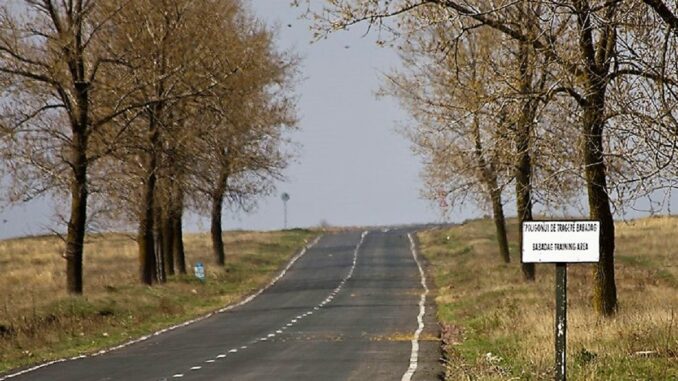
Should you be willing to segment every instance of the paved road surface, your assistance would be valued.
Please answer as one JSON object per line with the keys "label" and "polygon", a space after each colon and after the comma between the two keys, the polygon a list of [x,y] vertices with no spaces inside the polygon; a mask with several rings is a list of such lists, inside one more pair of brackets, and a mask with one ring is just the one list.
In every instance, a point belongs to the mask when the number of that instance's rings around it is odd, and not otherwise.
{"label": "paved road surface", "polygon": [[[41,380],[59,381],[64,380],[227,380],[246,381],[319,380],[398,381],[411,367],[412,339],[418,326],[419,303],[423,290],[420,273],[411,251],[407,231],[394,229],[389,231],[349,232],[326,235],[300,258],[278,282],[247,304],[190,325],[103,355],[58,363],[11,378],[12,381]],[[420,338],[416,369],[411,380],[436,380],[441,370],[438,363],[440,345],[433,339],[437,334],[430,294],[423,319],[425,326]]]}

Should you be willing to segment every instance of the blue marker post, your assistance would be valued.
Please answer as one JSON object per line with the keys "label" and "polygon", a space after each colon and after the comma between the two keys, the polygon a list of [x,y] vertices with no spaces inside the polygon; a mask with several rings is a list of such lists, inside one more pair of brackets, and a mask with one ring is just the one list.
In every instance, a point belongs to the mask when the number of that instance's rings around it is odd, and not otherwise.
{"label": "blue marker post", "polygon": [[202,262],[197,262],[194,266],[194,273],[197,279],[198,278],[203,284],[205,281],[205,271],[204,266]]}

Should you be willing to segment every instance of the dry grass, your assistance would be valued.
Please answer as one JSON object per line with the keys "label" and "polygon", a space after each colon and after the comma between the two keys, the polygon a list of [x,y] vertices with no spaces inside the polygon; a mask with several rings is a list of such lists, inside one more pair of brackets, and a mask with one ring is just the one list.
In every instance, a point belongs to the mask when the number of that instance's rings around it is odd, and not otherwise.
{"label": "dry grass", "polygon": [[[516,247],[517,227],[513,221],[509,226],[513,263],[507,266],[501,263],[495,241],[493,225],[490,221],[482,220],[447,229],[436,229],[419,234],[422,252],[428,259],[438,290],[437,302],[440,319],[448,333],[446,350],[449,360],[448,379],[453,380],[481,379],[494,380],[522,379],[529,380],[552,379],[553,354],[554,272],[552,265],[538,266],[538,281],[532,285],[522,281],[519,266],[519,254]],[[621,311],[612,319],[599,319],[590,308],[592,273],[591,265],[573,265],[569,267],[568,287],[569,299],[568,364],[569,380],[678,380],[678,262],[675,254],[678,243],[678,218],[653,218],[617,224],[617,284]]]}
{"label": "dry grass", "polygon": [[120,234],[107,234],[88,237],[85,249],[85,297],[69,297],[65,292],[65,262],[60,255],[63,249],[61,241],[53,237],[33,237],[0,241],[0,290],[0,372],[15,367],[95,350],[204,313],[233,302],[263,285],[316,233],[304,230],[290,230],[281,232],[230,232],[223,235],[228,257],[225,269],[213,265],[210,240],[208,234],[193,234],[185,236],[186,259],[189,272],[195,262],[202,261],[206,265],[207,280],[203,285],[191,276],[175,276],[163,285],[152,287],[139,285],[137,279],[137,245],[130,237]]}

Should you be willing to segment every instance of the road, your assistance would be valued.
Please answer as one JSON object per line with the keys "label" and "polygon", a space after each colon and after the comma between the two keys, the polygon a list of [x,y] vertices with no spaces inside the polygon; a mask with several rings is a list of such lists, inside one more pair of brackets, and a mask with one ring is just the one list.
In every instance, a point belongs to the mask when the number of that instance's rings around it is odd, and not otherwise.
{"label": "road", "polygon": [[[38,380],[126,380],[277,380],[358,380],[362,381],[395,380],[436,380],[441,371],[438,361],[440,354],[435,317],[430,294],[427,299],[421,326],[417,319],[421,312],[422,278],[405,229],[373,230],[366,234],[358,231],[326,234],[300,257],[277,282],[246,304],[185,326],[101,355],[56,363],[9,378],[13,381]],[[418,332],[419,336],[414,346],[412,340]]]}

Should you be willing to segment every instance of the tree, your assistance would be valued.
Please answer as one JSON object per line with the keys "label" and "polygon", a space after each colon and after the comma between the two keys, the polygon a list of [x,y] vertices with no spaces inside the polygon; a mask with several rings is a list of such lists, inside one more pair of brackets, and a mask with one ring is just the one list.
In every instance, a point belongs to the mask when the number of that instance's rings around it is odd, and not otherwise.
{"label": "tree", "polygon": [[496,35],[486,34],[473,37],[466,41],[450,42],[445,35],[447,25],[441,26],[432,32],[410,37],[399,46],[407,72],[397,72],[388,76],[385,93],[397,97],[418,124],[406,130],[406,136],[413,142],[415,152],[424,158],[428,196],[435,200],[445,197],[447,206],[461,205],[469,197],[481,206],[489,202],[495,224],[500,256],[505,263],[510,262],[510,258],[502,198],[502,190],[510,180],[510,176],[505,176],[509,171],[506,142],[503,137],[507,135],[509,122],[505,107],[496,100],[501,90],[491,78],[495,75],[493,65],[502,58],[496,55]]}
{"label": "tree", "polygon": [[[650,82],[665,90],[675,87],[675,73],[658,73],[650,67],[639,68],[635,65],[639,60],[631,46],[646,45],[654,40],[643,38],[649,35],[655,37],[662,32],[653,23],[647,23],[647,9],[644,5],[628,1],[599,1],[573,0],[566,2],[538,2],[539,6],[521,10],[534,14],[534,25],[527,31],[514,21],[525,2],[432,0],[422,1],[359,2],[348,0],[332,0],[317,14],[319,36],[365,21],[392,31],[397,35],[402,32],[402,25],[418,15],[427,7],[437,7],[451,19],[458,20],[468,33],[484,28],[491,28],[517,43],[527,45],[544,61],[548,59],[557,69],[551,74],[558,85],[547,88],[550,96],[566,95],[572,99],[578,120],[581,143],[582,170],[586,184],[590,218],[601,221],[601,261],[596,265],[593,303],[596,310],[603,316],[612,316],[617,309],[617,296],[614,269],[615,234],[608,180],[611,155],[607,155],[605,140],[606,125],[612,125],[615,116],[608,114],[609,89],[622,89],[611,85],[621,81],[637,80]],[[661,121],[655,118],[648,122],[653,130],[661,129]],[[394,25],[386,22],[391,16],[399,19]],[[642,16],[635,19],[627,17],[639,11]],[[664,57],[672,62],[676,57]],[[666,41],[676,42],[667,37]],[[433,26],[436,20],[430,20]]]}
{"label": "tree", "polygon": [[[131,3],[116,16],[116,28],[110,30],[111,38],[110,49],[132,58],[124,74],[133,78],[133,87],[139,89],[135,94],[136,102],[147,104],[144,112],[131,122],[118,152],[116,165],[128,167],[125,184],[133,191],[121,199],[133,201],[128,206],[136,214],[138,223],[139,275],[142,283],[151,284],[158,280],[159,261],[163,259],[156,247],[157,233],[161,232],[159,219],[164,214],[171,216],[173,247],[180,252],[177,258],[180,272],[184,272],[181,238],[181,215],[183,195],[180,188],[158,188],[161,174],[166,174],[168,184],[180,179],[182,170],[177,170],[182,164],[176,154],[189,147],[198,135],[191,119],[199,109],[197,105],[201,100],[220,96],[216,91],[226,80],[240,70],[217,53],[222,46],[215,35],[226,35],[233,30],[226,28],[226,22],[234,17],[238,4],[232,1],[214,2],[209,0],[197,1],[157,2],[147,0]],[[163,208],[160,203],[163,192],[173,204]],[[126,190],[112,192],[125,194]]]}
{"label": "tree", "polygon": [[[70,213],[66,221],[65,254],[68,293],[80,295],[83,291],[83,244],[86,229],[90,180],[88,171],[91,165],[107,153],[106,149],[94,150],[90,143],[112,126],[112,122],[144,105],[128,102],[129,93],[111,93],[99,77],[104,70],[117,70],[125,58],[111,55],[100,45],[101,31],[111,25],[111,17],[120,11],[124,4],[111,4],[104,13],[97,2],[89,0],[59,2],[52,0],[32,0],[23,2],[7,2],[0,9],[0,72],[10,84],[3,91],[6,106],[3,110],[2,118],[5,126],[12,131],[3,142],[3,154],[13,177],[11,201],[23,201],[45,194],[70,197]],[[99,103],[105,97],[109,103]],[[122,83],[128,79],[121,77]]]}
{"label": "tree", "polygon": [[255,205],[257,198],[274,190],[272,180],[282,179],[282,172],[291,156],[285,149],[288,142],[284,131],[295,126],[294,101],[291,95],[291,86],[296,75],[297,57],[274,50],[272,32],[253,20],[245,17],[240,19],[239,30],[243,31],[238,42],[232,40],[230,50],[224,50],[231,62],[238,62],[239,72],[222,90],[224,95],[208,105],[203,122],[208,128],[200,140],[199,164],[192,173],[193,203],[199,211],[209,211],[211,222],[211,236],[216,263],[223,266],[225,262],[222,227],[222,216],[226,201],[236,208],[248,210]]}

